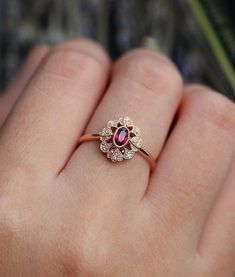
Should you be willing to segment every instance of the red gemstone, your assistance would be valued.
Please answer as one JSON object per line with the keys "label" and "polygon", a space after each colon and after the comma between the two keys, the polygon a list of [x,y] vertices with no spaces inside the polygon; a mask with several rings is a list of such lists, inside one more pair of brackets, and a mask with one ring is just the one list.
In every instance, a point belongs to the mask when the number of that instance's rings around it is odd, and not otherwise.
{"label": "red gemstone", "polygon": [[118,129],[117,129],[114,135],[114,142],[117,146],[122,147],[120,146],[125,146],[128,141],[129,137],[129,132],[127,128],[126,127],[122,127]]}

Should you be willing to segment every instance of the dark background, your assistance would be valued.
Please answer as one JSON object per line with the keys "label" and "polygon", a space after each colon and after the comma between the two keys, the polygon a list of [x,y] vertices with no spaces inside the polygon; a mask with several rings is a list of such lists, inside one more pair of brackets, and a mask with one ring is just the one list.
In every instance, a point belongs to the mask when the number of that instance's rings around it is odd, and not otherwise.
{"label": "dark background", "polygon": [[235,32],[234,1],[210,0],[110,0],[43,0],[39,1],[25,0],[0,0],[0,87],[2,91],[12,78],[31,47],[38,43],[54,44],[70,38],[85,36],[93,38],[100,41],[114,59],[129,49],[140,46],[150,47],[163,52],[173,59],[182,73],[186,82],[199,82],[210,85],[235,101]]}

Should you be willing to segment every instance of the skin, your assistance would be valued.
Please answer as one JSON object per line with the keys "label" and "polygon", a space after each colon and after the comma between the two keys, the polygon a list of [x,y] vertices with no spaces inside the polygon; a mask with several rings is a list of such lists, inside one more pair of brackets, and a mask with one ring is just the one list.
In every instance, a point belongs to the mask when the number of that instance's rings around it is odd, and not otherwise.
{"label": "skin", "polygon": [[[184,85],[177,69],[167,58],[150,50],[140,49],[129,52],[112,65],[103,49],[93,42],[85,40],[67,42],[50,49],[45,46],[38,46],[29,56],[20,74],[0,99],[0,226],[0,276],[11,277],[45,276],[52,277],[72,276],[155,277],[235,277],[235,105],[223,96],[202,85]],[[133,160],[115,164],[111,163],[99,150],[98,142],[86,142],[74,151],[78,138],[84,133],[97,132],[111,119],[117,118],[128,114],[141,129],[144,144],[157,160],[155,169],[151,174],[147,162],[138,154]]]}

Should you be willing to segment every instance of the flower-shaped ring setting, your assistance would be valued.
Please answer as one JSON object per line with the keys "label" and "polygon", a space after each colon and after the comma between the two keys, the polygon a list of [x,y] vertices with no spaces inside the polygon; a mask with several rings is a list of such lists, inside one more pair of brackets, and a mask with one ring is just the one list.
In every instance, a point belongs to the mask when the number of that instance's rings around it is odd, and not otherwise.
{"label": "flower-shaped ring setting", "polygon": [[114,162],[121,162],[125,160],[129,160],[133,158],[138,151],[149,163],[152,170],[155,165],[155,161],[151,154],[146,151],[142,146],[141,131],[128,116],[120,118],[116,120],[112,120],[108,121],[107,125],[97,134],[87,134],[82,136],[79,140],[79,144],[85,141],[100,140],[100,150],[105,153],[107,158]]}

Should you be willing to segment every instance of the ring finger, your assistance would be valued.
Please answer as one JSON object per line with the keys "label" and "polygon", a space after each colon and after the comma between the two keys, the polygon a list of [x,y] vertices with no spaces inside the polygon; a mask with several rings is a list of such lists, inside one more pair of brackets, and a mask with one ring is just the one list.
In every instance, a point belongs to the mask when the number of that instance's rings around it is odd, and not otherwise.
{"label": "ring finger", "polygon": [[[149,50],[136,50],[125,55],[114,65],[112,81],[108,90],[95,112],[85,133],[92,133],[99,132],[109,120],[116,119],[128,115],[137,125],[142,131],[143,146],[151,152],[156,159],[163,146],[173,118],[181,98],[182,82],[180,75],[172,63],[166,58]],[[99,152],[99,147],[97,143],[83,143],[75,153],[71,159],[66,170],[71,175],[76,176],[80,165],[84,163],[89,163],[88,171],[93,173],[88,176],[95,178],[96,186],[97,191],[101,185],[102,191],[110,191],[109,188],[113,191],[113,182],[118,187],[125,190],[130,189],[131,194],[142,196],[145,190],[149,175],[149,167],[142,157],[136,155],[133,160],[126,162],[119,162],[114,164]],[[97,176],[104,178],[97,185]],[[109,174],[105,174],[108,170]],[[93,184],[92,180],[89,184]],[[134,189],[132,184],[135,184]]]}

